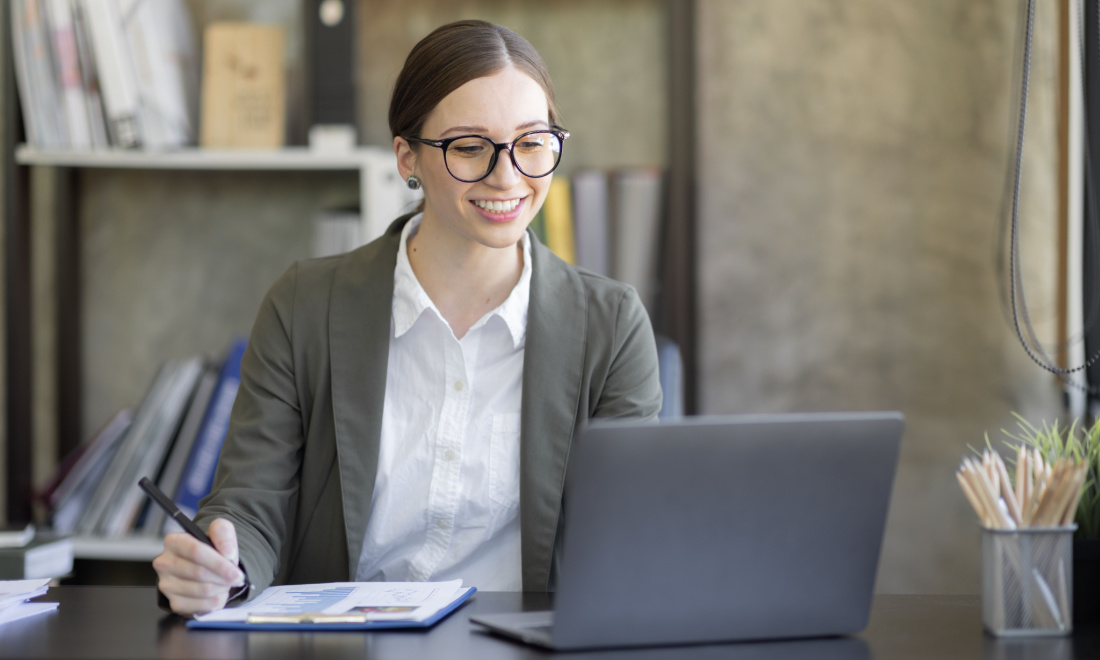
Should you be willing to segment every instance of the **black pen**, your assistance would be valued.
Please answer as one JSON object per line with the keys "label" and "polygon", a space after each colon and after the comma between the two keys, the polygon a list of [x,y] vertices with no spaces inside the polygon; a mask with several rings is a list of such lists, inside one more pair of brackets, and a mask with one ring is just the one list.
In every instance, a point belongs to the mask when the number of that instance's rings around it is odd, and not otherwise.
{"label": "black pen", "polygon": [[[160,507],[189,534],[201,542],[217,549],[207,535],[185,514],[176,506],[174,502],[147,477],[142,477],[138,484],[152,499]],[[244,584],[231,593],[229,599],[230,600],[249,590],[250,584],[247,574],[242,565],[237,564],[244,576]]]}

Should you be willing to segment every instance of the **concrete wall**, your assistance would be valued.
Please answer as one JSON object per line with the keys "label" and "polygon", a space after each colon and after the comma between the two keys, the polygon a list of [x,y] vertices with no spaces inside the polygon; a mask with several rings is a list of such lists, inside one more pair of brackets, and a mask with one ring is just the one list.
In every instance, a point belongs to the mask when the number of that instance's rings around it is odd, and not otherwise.
{"label": "concrete wall", "polygon": [[386,116],[394,82],[411,47],[436,26],[458,19],[479,18],[509,27],[526,37],[544,58],[555,85],[556,98],[564,125],[572,131],[559,172],[567,175],[582,167],[606,168],[627,165],[663,164],[667,159],[667,41],[665,31],[664,2],[656,0],[602,0],[595,2],[576,0],[408,0],[404,2],[360,2],[360,112],[365,141],[374,144],[391,143]]}
{"label": "concrete wall", "polygon": [[[900,409],[908,418],[877,588],[884,592],[975,593],[980,590],[977,524],[952,474],[970,446],[981,446],[987,429],[996,443],[1013,410],[1036,420],[1061,413],[1054,379],[1030,363],[1005,322],[999,303],[993,258],[1007,155],[1017,3],[1013,0],[908,0],[774,0],[770,2],[703,0],[699,1],[699,257],[702,409],[708,413]],[[1023,201],[1025,280],[1042,337],[1052,338],[1056,203],[1054,61],[1055,3],[1039,3]]]}
{"label": "concrete wall", "polygon": [[89,435],[121,407],[137,405],[159,366],[167,359],[198,354],[218,358],[233,336],[248,333],[264,292],[294,260],[309,257],[313,214],[320,208],[350,204],[357,200],[357,176],[353,173],[251,173],[88,170],[82,173],[81,219],[83,276],[84,430]]}

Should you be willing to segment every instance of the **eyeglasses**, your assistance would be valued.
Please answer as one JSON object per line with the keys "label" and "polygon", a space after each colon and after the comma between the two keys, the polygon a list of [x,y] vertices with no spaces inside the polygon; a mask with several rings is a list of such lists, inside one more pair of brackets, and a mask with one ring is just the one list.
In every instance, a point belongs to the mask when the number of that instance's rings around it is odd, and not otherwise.
{"label": "eyeglasses", "polygon": [[520,173],[530,178],[542,178],[553,172],[560,162],[564,142],[570,135],[569,131],[552,125],[549,130],[528,131],[510,142],[497,143],[486,137],[477,135],[465,135],[439,140],[405,137],[407,141],[433,146],[443,150],[445,166],[452,177],[463,182],[476,182],[488,177],[497,164],[499,153],[503,150],[507,151],[513,164]]}

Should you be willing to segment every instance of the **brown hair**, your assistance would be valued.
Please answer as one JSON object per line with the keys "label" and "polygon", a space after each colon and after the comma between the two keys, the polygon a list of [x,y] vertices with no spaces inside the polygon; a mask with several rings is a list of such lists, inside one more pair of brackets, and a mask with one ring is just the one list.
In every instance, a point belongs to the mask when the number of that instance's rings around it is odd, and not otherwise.
{"label": "brown hair", "polygon": [[464,20],[441,26],[418,42],[408,56],[395,84],[389,110],[389,125],[393,136],[418,137],[426,118],[446,96],[470,80],[495,74],[511,65],[528,75],[541,86],[546,95],[551,123],[558,123],[552,83],[542,58],[527,40],[510,29],[481,20]]}

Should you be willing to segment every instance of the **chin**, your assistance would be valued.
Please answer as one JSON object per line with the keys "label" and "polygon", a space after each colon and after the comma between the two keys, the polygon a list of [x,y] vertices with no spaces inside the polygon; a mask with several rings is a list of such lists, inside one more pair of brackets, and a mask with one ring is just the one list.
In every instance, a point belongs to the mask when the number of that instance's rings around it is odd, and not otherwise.
{"label": "chin", "polygon": [[517,218],[509,222],[491,223],[483,219],[478,218],[473,230],[469,235],[475,241],[487,247],[498,248],[505,248],[513,246],[521,240],[531,220],[524,218]]}
{"label": "chin", "polygon": [[511,247],[521,240],[527,228],[529,221],[518,219],[512,222],[495,225],[489,225],[483,224],[476,229],[472,237],[478,242],[488,247],[499,248]]}
{"label": "chin", "polygon": [[521,241],[524,231],[518,230],[507,232],[495,232],[489,236],[482,236],[478,242],[487,247],[501,249],[513,247]]}

